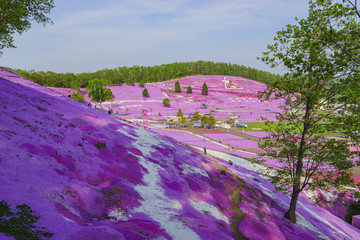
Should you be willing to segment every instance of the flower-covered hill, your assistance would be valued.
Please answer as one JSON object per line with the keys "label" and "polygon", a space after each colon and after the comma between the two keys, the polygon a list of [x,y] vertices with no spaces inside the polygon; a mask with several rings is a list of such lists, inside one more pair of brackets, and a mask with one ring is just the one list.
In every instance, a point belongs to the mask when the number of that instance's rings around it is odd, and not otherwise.
{"label": "flower-covered hill", "polygon": [[[120,85],[109,86],[114,95],[114,99],[112,101],[105,103],[105,106],[113,108],[114,112],[118,111],[123,118],[132,119],[138,119],[142,117],[142,109],[148,110],[150,119],[158,120],[165,117],[176,116],[178,109],[181,109],[185,115],[198,111],[202,114],[206,114],[214,116],[216,120],[226,120],[230,117],[238,116],[240,121],[251,122],[262,121],[261,116],[274,120],[277,113],[283,111],[278,107],[285,102],[281,100],[268,100],[264,102],[259,101],[258,91],[262,91],[266,89],[266,84],[240,77],[211,75],[209,76],[198,75],[170,81],[144,84],[149,93],[149,97],[142,97],[143,88],[137,85],[128,85],[124,84]],[[51,89],[64,95],[68,95],[68,91],[73,92],[73,90],[67,89],[55,88],[51,87]],[[175,81],[179,81],[182,90],[179,94],[174,92]],[[208,87],[208,95],[202,95],[202,87],[205,82]],[[170,107],[164,107],[162,102],[165,97],[170,100]],[[187,93],[187,86],[192,86],[192,93]],[[201,104],[207,104],[208,108],[201,108]],[[87,95],[85,100],[90,101]],[[87,94],[83,88],[82,93]]]}
{"label": "flower-covered hill", "polygon": [[[41,217],[35,224],[54,234],[53,239],[207,239],[356,239],[360,237],[359,231],[328,212],[313,206],[303,197],[299,209],[299,224],[292,224],[281,217],[288,204],[288,199],[273,192],[273,187],[268,181],[250,169],[243,168],[241,163],[233,159],[234,165],[230,166],[226,161],[203,155],[176,142],[152,132],[126,124],[102,111],[77,102],[31,82],[3,69],[0,69],[0,202],[5,201],[14,210],[16,205],[26,204]],[[0,234],[0,238],[9,239],[5,234]]]}

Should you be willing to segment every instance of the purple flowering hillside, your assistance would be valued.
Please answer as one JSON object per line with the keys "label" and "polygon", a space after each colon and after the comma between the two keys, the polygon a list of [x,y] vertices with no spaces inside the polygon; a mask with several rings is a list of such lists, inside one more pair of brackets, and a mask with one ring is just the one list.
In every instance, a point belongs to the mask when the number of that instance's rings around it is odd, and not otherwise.
{"label": "purple flowering hillside", "polygon": [[[36,224],[45,231],[55,235],[50,238],[62,240],[99,239],[103,240],[114,239],[277,239],[359,239],[360,231],[344,222],[327,211],[312,205],[306,197],[302,196],[299,205],[298,224],[293,224],[283,219],[282,215],[288,205],[289,199],[275,192],[273,187],[266,178],[253,171],[243,163],[233,160],[234,165],[227,164],[228,159],[223,160],[207,156],[156,133],[127,124],[101,110],[97,110],[40,86],[0,68],[0,201],[5,201],[13,210],[18,205],[25,204],[41,217]],[[13,239],[4,233],[0,233],[0,239]]]}

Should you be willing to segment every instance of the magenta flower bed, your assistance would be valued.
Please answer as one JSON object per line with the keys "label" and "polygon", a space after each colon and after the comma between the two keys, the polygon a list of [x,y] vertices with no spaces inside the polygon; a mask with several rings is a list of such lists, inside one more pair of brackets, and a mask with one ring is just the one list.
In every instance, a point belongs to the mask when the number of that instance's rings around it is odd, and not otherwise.
{"label": "magenta flower bed", "polygon": [[225,144],[230,144],[230,146],[237,148],[256,148],[258,147],[258,143],[250,140],[226,140],[222,142]]}
{"label": "magenta flower bed", "polygon": [[222,134],[221,133],[217,134],[202,134],[205,136],[218,141],[219,140],[236,139],[243,139],[242,137],[226,133]]}
{"label": "magenta flower bed", "polygon": [[170,137],[177,141],[183,142],[184,141],[203,141],[203,138],[200,137],[190,133],[186,132],[173,130],[161,129],[157,129],[153,128],[152,131],[156,132],[164,136]]}
{"label": "magenta flower bed", "polygon": [[[111,107],[116,111],[121,112],[125,118],[141,118],[141,113],[143,109],[149,110],[149,119],[157,119],[158,112],[163,116],[175,116],[180,107],[185,115],[198,111],[202,114],[209,114],[214,116],[216,120],[226,120],[234,115],[239,116],[240,120],[247,122],[262,121],[260,117],[265,117],[272,121],[276,120],[275,118],[276,112],[281,112],[278,106],[285,103],[281,100],[271,100],[261,103],[258,98],[257,92],[265,89],[267,85],[255,81],[239,77],[223,76],[205,76],[199,75],[185,78],[178,79],[182,88],[182,92],[177,94],[173,93],[174,89],[175,80],[162,83],[155,83],[145,84],[150,96],[146,98],[142,97],[142,88],[137,85],[116,85],[108,87],[112,90],[114,96],[114,100],[105,103],[106,108]],[[209,93],[206,97],[201,94],[202,86],[205,81],[208,85]],[[69,89],[63,89],[49,88],[67,97]],[[162,104],[163,98],[169,98],[171,106],[166,108]],[[193,90],[193,94],[187,94],[186,89],[190,84]],[[205,110],[200,107],[202,103],[207,103],[209,107]],[[85,93],[86,102],[89,100]],[[84,89],[80,91],[85,94]]]}
{"label": "magenta flower bed", "polygon": [[268,132],[266,132],[258,131],[260,132],[256,131],[246,131],[243,133],[256,137],[263,138],[268,136]]}
{"label": "magenta flower bed", "polygon": [[[74,239],[223,239],[228,240],[236,238],[232,228],[232,218],[236,209],[244,213],[236,227],[241,238],[256,239],[308,239],[360,239],[360,231],[325,210],[313,205],[304,195],[300,195],[297,214],[298,220],[297,224],[291,224],[282,217],[289,203],[289,198],[274,192],[274,187],[267,179],[257,173],[236,165],[225,164],[224,160],[203,156],[196,151],[159,134],[126,123],[109,115],[103,111],[93,109],[22,78],[9,71],[0,69],[0,100],[1,104],[0,153],[0,201],[4,200],[13,208],[19,204],[27,204],[40,215],[39,227],[44,227],[45,231],[55,233],[53,240]],[[225,152],[241,155],[248,154],[229,150],[225,147],[209,141],[190,141],[190,143],[221,149]],[[231,196],[242,200],[234,205]]]}

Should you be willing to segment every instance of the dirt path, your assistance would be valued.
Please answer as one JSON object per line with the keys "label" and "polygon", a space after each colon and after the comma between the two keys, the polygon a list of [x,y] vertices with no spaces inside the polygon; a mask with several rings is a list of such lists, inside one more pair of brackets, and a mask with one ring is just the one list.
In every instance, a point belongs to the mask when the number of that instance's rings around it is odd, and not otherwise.
{"label": "dirt path", "polygon": [[240,240],[244,240],[248,239],[244,237],[237,229],[237,228],[239,224],[244,218],[244,213],[240,210],[239,205],[241,202],[241,200],[240,191],[242,187],[240,186],[238,186],[233,192],[231,195],[231,199],[233,203],[233,216],[231,220],[231,227],[236,238]]}

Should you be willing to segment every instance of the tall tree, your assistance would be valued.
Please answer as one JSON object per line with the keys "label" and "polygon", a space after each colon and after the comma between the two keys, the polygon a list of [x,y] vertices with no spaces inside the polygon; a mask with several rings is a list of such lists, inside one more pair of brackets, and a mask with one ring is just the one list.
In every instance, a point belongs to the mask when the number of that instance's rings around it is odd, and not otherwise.
{"label": "tall tree", "polygon": [[179,81],[176,81],[175,84],[175,91],[176,93],[180,93],[181,91],[181,87]]}
{"label": "tall tree", "polygon": [[37,23],[41,23],[45,24],[51,22],[50,18],[46,16],[51,10],[54,6],[54,0],[21,0],[23,1],[15,0],[0,0],[0,56],[3,52],[1,50],[5,48],[15,48],[13,36],[16,33],[21,34],[31,28],[31,21],[36,21]]}
{"label": "tall tree", "polygon": [[202,95],[208,95],[208,88],[206,83],[204,81],[202,89]]}
{"label": "tall tree", "polygon": [[206,125],[208,122],[208,117],[205,115],[204,114],[201,118],[201,124]]}
{"label": "tall tree", "polygon": [[111,99],[114,97],[111,91],[107,86],[111,84],[112,83],[108,80],[106,79],[92,79],[91,81],[90,79],[87,89],[88,94],[92,99],[92,101],[100,102],[100,103],[106,100],[110,100]]}
{"label": "tall tree", "polygon": [[187,93],[192,93],[192,89],[190,85],[187,87]]}
{"label": "tall tree", "polygon": [[[354,114],[335,114],[338,108],[359,104],[360,98],[360,67],[358,63],[360,44],[360,25],[356,9],[345,1],[320,0],[309,2],[309,16],[305,19],[297,20],[297,25],[287,25],[285,29],[276,33],[275,44],[268,46],[269,51],[264,53],[262,60],[272,67],[283,66],[290,72],[282,78],[269,84],[267,89],[260,94],[263,100],[272,98],[288,100],[288,104],[278,116],[279,124],[269,124],[271,133],[261,146],[269,157],[277,160],[283,165],[271,179],[277,189],[291,193],[291,202],[285,217],[295,224],[296,220],[295,212],[299,194],[306,187],[313,190],[317,187],[336,187],[351,183],[350,170],[354,165],[350,158],[352,157],[345,142],[327,138],[328,133],[344,131],[350,135],[354,141],[360,141],[353,133],[359,132],[360,115]],[[320,107],[329,111],[319,111]]]}
{"label": "tall tree", "polygon": [[182,117],[183,115],[183,113],[181,109],[179,109],[177,113],[177,117]]}
{"label": "tall tree", "polygon": [[210,116],[208,120],[208,125],[210,128],[216,124],[216,120],[215,120],[214,116]]}
{"label": "tall tree", "polygon": [[191,120],[191,121],[195,121],[196,122],[201,119],[201,116],[199,112],[195,112],[192,117]]}
{"label": "tall tree", "polygon": [[184,126],[185,126],[188,120],[187,117],[183,116],[182,116],[180,120],[180,123]]}

